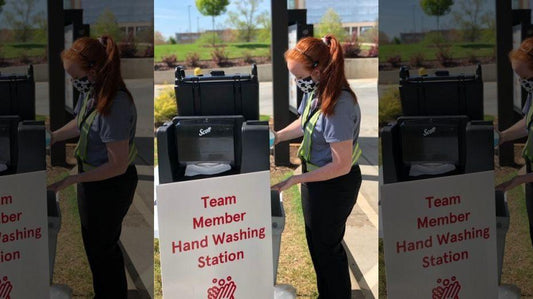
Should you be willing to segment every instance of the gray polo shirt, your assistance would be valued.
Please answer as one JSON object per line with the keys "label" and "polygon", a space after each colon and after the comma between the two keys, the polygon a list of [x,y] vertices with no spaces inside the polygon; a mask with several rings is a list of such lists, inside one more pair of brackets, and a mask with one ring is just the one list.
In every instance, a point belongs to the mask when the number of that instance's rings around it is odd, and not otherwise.
{"label": "gray polo shirt", "polygon": [[[313,165],[320,166],[324,166],[332,161],[330,143],[352,140],[354,145],[357,141],[359,135],[360,127],[361,114],[359,105],[354,100],[354,99],[348,91],[343,90],[340,95],[335,106],[333,115],[327,117],[321,114],[318,119],[312,134],[311,151],[310,161]],[[303,98],[298,111],[302,115],[308,100],[308,94],[304,94]],[[317,101],[316,96],[312,100]]]}
{"label": "gray polo shirt", "polygon": [[[132,145],[136,130],[137,115],[135,105],[126,92],[122,91],[118,91],[116,95],[113,99],[109,113],[105,116],[97,114],[91,126],[88,137],[87,154],[87,163],[94,166],[100,166],[108,161],[107,150],[105,144],[109,142],[120,141],[129,139],[130,146]],[[85,95],[81,93],[74,111],[77,116],[80,111]]]}

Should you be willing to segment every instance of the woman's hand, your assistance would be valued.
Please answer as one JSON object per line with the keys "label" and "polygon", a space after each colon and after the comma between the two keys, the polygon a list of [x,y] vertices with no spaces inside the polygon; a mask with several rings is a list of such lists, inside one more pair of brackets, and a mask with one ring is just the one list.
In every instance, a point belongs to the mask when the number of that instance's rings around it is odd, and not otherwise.
{"label": "woman's hand", "polygon": [[59,181],[48,186],[47,185],[47,190],[53,191],[54,192],[58,192],[73,184],[77,183],[77,176],[73,175],[70,175],[65,178]]}
{"label": "woman's hand", "polygon": [[517,186],[518,186],[523,183],[524,183],[523,176],[519,175],[518,175],[507,181],[500,184],[495,187],[496,190],[500,191],[504,191],[504,192],[512,189]]}
{"label": "woman's hand", "polygon": [[276,190],[280,192],[288,189],[294,185],[300,183],[297,179],[297,177],[296,176],[292,176],[287,179],[272,186],[271,187],[272,190]]}
{"label": "woman's hand", "polygon": [[276,145],[280,142],[278,137],[278,133],[276,131],[272,130],[272,132],[274,135],[274,145]]}

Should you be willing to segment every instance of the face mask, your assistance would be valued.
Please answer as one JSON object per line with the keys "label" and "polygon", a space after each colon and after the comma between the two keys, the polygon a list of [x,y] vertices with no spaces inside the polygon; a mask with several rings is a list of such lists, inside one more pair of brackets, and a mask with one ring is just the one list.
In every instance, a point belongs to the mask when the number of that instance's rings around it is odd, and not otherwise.
{"label": "face mask", "polygon": [[93,83],[89,81],[88,77],[86,76],[83,77],[78,79],[73,79],[72,82],[73,86],[81,93],[87,93],[91,91]]}
{"label": "face mask", "polygon": [[524,79],[520,79],[520,83],[523,88],[529,93],[532,93],[533,91],[533,80]]}
{"label": "face mask", "polygon": [[310,93],[314,91],[318,88],[318,83],[313,81],[310,75],[308,77],[301,79],[297,79],[296,83],[302,92],[306,93]]}

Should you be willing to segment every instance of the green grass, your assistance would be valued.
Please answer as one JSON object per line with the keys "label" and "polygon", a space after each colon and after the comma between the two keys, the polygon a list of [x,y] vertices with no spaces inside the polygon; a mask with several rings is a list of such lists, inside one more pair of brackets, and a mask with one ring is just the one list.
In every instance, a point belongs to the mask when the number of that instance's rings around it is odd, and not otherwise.
{"label": "green grass", "polygon": [[[93,294],[92,281],[92,277],[86,256],[81,235],[81,228],[78,210],[76,191],[75,186],[70,186],[59,193],[61,215],[61,228],[58,236],[56,256],[53,280],[54,284],[64,284],[69,286],[73,291],[74,296],[85,298],[92,298]],[[48,183],[56,182],[68,175],[66,171],[53,176],[48,176]]]}
{"label": "green grass", "polygon": [[[177,44],[173,45],[156,45],[154,49],[154,60],[157,62],[161,62],[163,57],[172,55],[172,54],[176,55],[178,61],[185,61],[186,55],[194,52],[198,53],[200,60],[211,60],[211,53],[214,49],[211,47],[207,47],[196,44]],[[252,43],[225,43],[225,50],[229,58],[237,58],[244,57],[244,53],[248,52],[252,57],[268,56],[270,47],[270,44],[266,43],[259,43],[256,42]]]}
{"label": "green grass", "polygon": [[[405,62],[409,61],[409,58],[419,53],[423,53],[426,60],[436,60],[435,56],[437,52],[436,48],[427,45],[423,43],[417,43],[415,44],[398,44],[380,45],[379,59],[381,63],[386,62],[392,56],[400,55],[401,59]],[[486,43],[453,43],[451,46],[451,54],[454,59],[461,58],[466,58],[473,54],[477,57],[490,57],[494,55],[495,51],[495,45]]]}
{"label": "green grass", "polygon": [[0,56],[7,59],[18,58],[24,55],[28,57],[44,57],[46,54],[46,43],[37,43],[32,42],[28,43],[4,43],[0,49]]}

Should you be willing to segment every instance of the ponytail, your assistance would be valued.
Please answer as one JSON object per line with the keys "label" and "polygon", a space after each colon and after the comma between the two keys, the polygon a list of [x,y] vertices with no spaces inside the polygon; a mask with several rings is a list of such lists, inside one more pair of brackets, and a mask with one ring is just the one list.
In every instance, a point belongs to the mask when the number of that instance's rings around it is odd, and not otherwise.
{"label": "ponytail", "polygon": [[342,46],[333,35],[328,34],[322,39],[310,37],[301,39],[294,48],[286,51],[285,56],[286,60],[293,60],[303,64],[309,72],[316,68],[320,69],[320,80],[318,88],[319,99],[321,103],[320,109],[324,115],[329,116],[334,114],[335,105],[343,89],[347,91],[352,95],[355,102],[357,102],[356,95],[350,87],[345,75],[344,68],[344,59]]}
{"label": "ponytail", "polygon": [[118,46],[110,36],[105,35],[98,39],[105,49],[106,56],[105,61],[101,69],[98,70],[96,86],[98,87],[98,99],[96,108],[101,114],[106,115],[110,109],[112,101],[119,89],[124,91],[128,94],[130,99],[132,99],[132,95],[127,89],[121,75],[120,54]]}
{"label": "ponytail", "polygon": [[357,100],[356,95],[350,87],[345,75],[344,66],[344,59],[342,46],[334,36],[328,34],[323,39],[324,44],[329,47],[329,53],[330,57],[328,65],[321,71],[320,82],[318,90],[321,97],[321,111],[327,116],[333,115],[336,102],[343,89],[346,89],[353,97],[356,102]]}
{"label": "ponytail", "polygon": [[119,90],[121,90],[127,93],[132,102],[134,98],[126,87],[121,74],[120,61],[120,52],[118,47],[111,37],[107,36],[103,36],[98,39],[87,37],[78,38],[69,49],[64,50],[61,54],[62,59],[78,63],[83,70],[88,72],[92,70],[96,71],[96,79],[94,83],[94,91],[96,102],[96,110],[101,114],[106,116],[109,112],[114,98]]}

